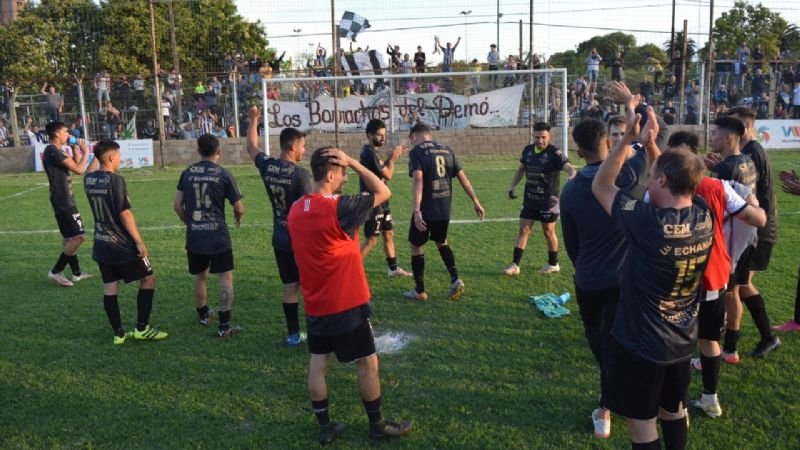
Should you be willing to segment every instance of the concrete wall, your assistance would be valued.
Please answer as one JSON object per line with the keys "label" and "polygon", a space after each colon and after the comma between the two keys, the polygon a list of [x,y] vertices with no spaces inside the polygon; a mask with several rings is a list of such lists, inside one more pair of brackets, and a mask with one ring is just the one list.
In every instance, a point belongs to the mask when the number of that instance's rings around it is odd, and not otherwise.
{"label": "concrete wall", "polygon": [[[529,132],[527,128],[487,128],[485,129],[470,129],[455,131],[434,131],[434,139],[453,148],[458,155],[518,155],[529,140]],[[34,171],[34,164],[32,147],[0,148],[0,173],[18,173]],[[163,150],[163,158],[166,166],[186,166],[197,159],[195,141],[179,141],[166,141]],[[245,146],[245,139],[221,139],[222,153],[222,161],[226,164],[248,164],[250,159]],[[366,142],[364,133],[341,133],[339,139],[339,146],[355,157],[362,144]],[[308,156],[316,148],[334,144],[334,135],[330,133],[313,133],[306,138],[306,149]],[[388,143],[407,142],[407,132],[393,134],[388,137]],[[154,159],[156,167],[161,167],[162,151],[157,140],[154,144]],[[702,134],[703,130],[702,126],[673,126],[672,131],[683,129]],[[277,136],[270,136],[270,154],[277,155],[279,148]],[[551,131],[555,145],[560,146],[560,129],[556,128]],[[570,135],[568,148],[573,151],[576,147]]]}

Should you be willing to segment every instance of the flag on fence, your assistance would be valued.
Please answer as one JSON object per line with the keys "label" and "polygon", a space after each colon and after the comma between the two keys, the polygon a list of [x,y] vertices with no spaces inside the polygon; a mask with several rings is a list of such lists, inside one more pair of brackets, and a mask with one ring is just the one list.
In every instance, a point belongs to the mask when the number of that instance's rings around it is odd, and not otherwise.
{"label": "flag on fence", "polygon": [[[369,75],[373,74],[380,75],[387,66],[383,54],[375,50],[370,50],[367,52],[365,51],[355,52],[351,54],[344,54],[340,59],[343,69],[348,76]],[[365,79],[361,81],[368,84],[375,82],[375,79]]]}
{"label": "flag on fence", "polygon": [[120,137],[121,140],[137,139],[136,116],[135,112],[132,117],[126,125]]}
{"label": "flag on fence", "polygon": [[349,11],[346,11],[341,20],[339,26],[339,37],[347,38],[356,41],[356,37],[358,33],[371,27],[367,19],[359,15]]}

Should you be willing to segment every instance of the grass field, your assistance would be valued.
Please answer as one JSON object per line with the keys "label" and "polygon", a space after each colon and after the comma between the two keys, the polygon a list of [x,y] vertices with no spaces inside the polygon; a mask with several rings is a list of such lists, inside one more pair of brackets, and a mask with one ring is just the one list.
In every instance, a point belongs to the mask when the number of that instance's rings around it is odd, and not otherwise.
{"label": "grass field", "polygon": [[[116,348],[102,306],[102,286],[98,276],[66,290],[47,281],[46,274],[60,252],[60,239],[48,200],[45,174],[0,175],[0,284],[2,303],[0,318],[0,448],[316,448],[317,428],[306,389],[307,349],[283,347],[285,330],[280,302],[281,288],[270,245],[271,215],[263,186],[253,166],[229,167],[238,178],[247,210],[242,228],[232,230],[237,268],[233,321],[245,329],[239,336],[222,342],[197,324],[190,277],[186,270],[183,230],[171,207],[180,168],[125,172],[137,221],[151,255],[158,280],[152,322],[171,334],[168,340],[155,343],[130,342]],[[427,285],[431,298],[426,304],[403,300],[400,293],[414,285],[409,279],[388,279],[380,247],[365,260],[375,308],[373,322],[377,335],[399,331],[413,337],[403,352],[381,355],[384,410],[389,417],[414,419],[416,429],[406,438],[380,445],[387,448],[526,448],[537,449],[630,448],[624,421],[615,417],[611,440],[594,439],[589,414],[596,404],[600,384],[573,299],[567,305],[573,313],[562,319],[547,319],[527,302],[531,294],[572,291],[572,267],[562,249],[560,274],[545,277],[535,272],[547,259],[540,232],[531,238],[519,278],[507,279],[500,272],[510,261],[517,229],[518,200],[507,200],[505,190],[517,164],[514,158],[473,157],[462,161],[487,211],[487,220],[478,224],[465,194],[456,191],[450,241],[468,292],[458,303],[443,299],[450,282],[436,250],[428,248]],[[688,446],[697,449],[759,449],[800,448],[798,335],[781,336],[784,347],[761,362],[745,358],[739,366],[723,366],[720,391],[724,416],[714,421],[694,412]],[[780,236],[769,271],[757,277],[773,323],[784,322],[791,314],[800,248],[800,200],[779,192]],[[367,420],[358,396],[354,366],[333,363],[329,379],[332,418],[349,425],[335,448],[366,448],[375,445],[367,439]],[[410,183],[403,164],[391,185],[400,263],[410,271],[410,257],[405,238],[410,214]],[[136,286],[125,286],[120,293],[123,321],[130,330],[135,319]],[[740,350],[748,351],[756,344],[757,332],[746,312]],[[798,168],[798,153],[771,153],[774,168]],[[79,208],[89,229],[94,226],[79,177],[75,178]],[[79,253],[84,270],[98,274],[91,256],[91,232]],[[700,395],[700,375],[692,379],[691,396]],[[358,185],[351,176],[349,192]]]}

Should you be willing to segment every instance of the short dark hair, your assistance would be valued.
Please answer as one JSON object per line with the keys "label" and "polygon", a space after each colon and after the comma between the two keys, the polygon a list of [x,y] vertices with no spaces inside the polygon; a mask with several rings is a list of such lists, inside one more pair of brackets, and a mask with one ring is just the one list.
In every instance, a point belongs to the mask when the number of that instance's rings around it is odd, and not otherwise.
{"label": "short dark hair", "polygon": [[572,131],[572,136],[579,148],[584,151],[594,153],[598,151],[599,144],[601,140],[607,137],[607,131],[605,126],[602,121],[595,119],[587,119],[578,123]]}
{"label": "short dark hair", "polygon": [[698,136],[694,133],[689,131],[685,131],[681,130],[671,134],[669,138],[667,143],[668,147],[673,148],[678,147],[682,145],[686,145],[693,153],[697,153],[699,148],[699,140]]}
{"label": "short dark hair", "polygon": [[54,121],[47,124],[45,128],[47,134],[50,139],[53,139],[58,131],[63,128],[68,128],[66,124],[62,122],[58,121]]}
{"label": "short dark hair", "polygon": [[734,115],[742,119],[755,120],[756,116],[755,112],[752,108],[742,105],[738,105],[728,109],[725,113],[725,115],[730,116]]}
{"label": "short dark hair", "polygon": [[410,129],[409,136],[419,133],[424,134],[431,134],[431,130],[428,126],[423,123],[417,123]]}
{"label": "short dark hair", "polygon": [[208,157],[212,156],[218,152],[219,148],[219,142],[218,138],[211,134],[202,134],[197,140],[198,152],[201,156]]}
{"label": "short dark hair", "polygon": [[701,158],[697,155],[685,149],[678,148],[670,150],[661,154],[657,160],[654,169],[654,176],[658,176],[665,175],[667,179],[667,185],[670,191],[674,195],[694,195],[695,192],[705,172],[705,166]]}
{"label": "short dark hair", "polygon": [[615,115],[608,118],[607,124],[610,130],[611,125],[612,126],[623,126],[627,128],[627,122],[626,118],[620,115]]}
{"label": "short dark hair", "polygon": [[331,162],[332,158],[327,155],[323,155],[323,152],[332,148],[332,146],[325,146],[315,150],[311,156],[310,165],[314,181],[318,182],[323,180],[331,169],[332,166],[337,166],[342,167],[337,164]]}
{"label": "short dark hair", "polygon": [[730,115],[723,115],[718,117],[713,121],[713,125],[715,125],[719,128],[730,132],[735,134],[740,137],[744,135],[745,131],[745,127],[743,122],[739,119]]}
{"label": "short dark hair", "polygon": [[549,132],[551,128],[549,123],[545,122],[538,122],[534,124],[533,129],[535,131],[547,131]]}
{"label": "short dark hair", "polygon": [[121,149],[119,145],[116,141],[109,139],[101,139],[93,146],[93,151],[95,158],[102,159],[104,155],[110,151]]}
{"label": "short dark hair", "polygon": [[384,121],[380,119],[372,119],[367,123],[366,130],[366,134],[375,134],[378,130],[387,128]]}
{"label": "short dark hair", "polygon": [[281,151],[288,151],[291,147],[297,140],[305,138],[306,134],[305,133],[294,128],[289,127],[282,130],[279,139],[279,143]]}

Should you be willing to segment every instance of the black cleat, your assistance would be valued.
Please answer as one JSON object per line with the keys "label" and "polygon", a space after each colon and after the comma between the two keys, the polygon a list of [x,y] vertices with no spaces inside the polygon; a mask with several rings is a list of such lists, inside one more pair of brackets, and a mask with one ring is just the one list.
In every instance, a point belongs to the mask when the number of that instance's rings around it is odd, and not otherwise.
{"label": "black cleat", "polygon": [[755,358],[759,358],[764,357],[771,352],[779,348],[782,344],[780,340],[777,336],[773,336],[772,339],[760,340],[756,347],[752,351],[748,353],[748,356]]}
{"label": "black cleat", "polygon": [[388,438],[399,437],[408,433],[412,429],[413,421],[393,422],[394,421],[383,420],[382,422],[374,424],[370,424],[369,438],[378,440]]}
{"label": "black cleat", "polygon": [[332,422],[320,427],[320,432],[319,441],[321,445],[326,445],[332,443],[346,428],[345,424],[341,423],[334,423]]}

